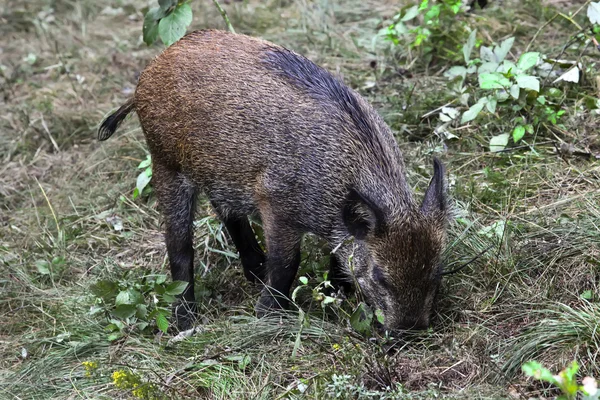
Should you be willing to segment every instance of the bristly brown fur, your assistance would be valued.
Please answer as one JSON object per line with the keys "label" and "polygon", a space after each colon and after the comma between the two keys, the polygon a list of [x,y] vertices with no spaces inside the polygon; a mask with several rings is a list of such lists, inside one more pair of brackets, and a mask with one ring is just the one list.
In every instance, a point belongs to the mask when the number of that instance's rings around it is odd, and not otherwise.
{"label": "bristly brown fur", "polygon": [[[440,275],[438,261],[445,239],[446,207],[443,166],[435,161],[434,176],[420,208],[415,201],[405,178],[405,168],[401,153],[389,128],[377,113],[363,98],[325,70],[294,52],[256,38],[212,30],[192,32],[159,55],[141,74],[134,98],[102,123],[99,138],[107,139],[127,113],[136,110],[153,159],[153,183],[165,221],[167,246],[173,278],[191,283],[182,299],[193,304],[193,253],[192,222],[196,195],[200,190],[207,195],[238,249],[246,278],[266,284],[257,308],[260,315],[274,308],[284,307],[300,261],[301,235],[310,232],[325,238],[337,250],[332,260],[330,277],[337,283],[356,282],[371,305],[382,309],[389,329],[427,326]],[[262,220],[267,252],[266,258],[246,218],[257,213]],[[181,306],[176,312],[180,328],[189,325],[191,313]],[[354,243],[345,243],[348,236],[356,237]]]}

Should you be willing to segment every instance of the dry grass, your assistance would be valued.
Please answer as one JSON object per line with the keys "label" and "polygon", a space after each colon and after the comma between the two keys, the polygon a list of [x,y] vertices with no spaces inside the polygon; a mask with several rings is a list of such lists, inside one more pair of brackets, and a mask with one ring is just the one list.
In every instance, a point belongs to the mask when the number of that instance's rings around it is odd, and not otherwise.
{"label": "dry grass", "polygon": [[[147,154],[137,121],[131,119],[116,137],[100,145],[94,137],[100,119],[132,94],[138,72],[161,48],[147,48],[141,40],[142,4],[132,0],[110,1],[38,0],[0,5],[1,48],[0,147],[0,293],[0,397],[10,399],[124,398],[132,394],[113,385],[111,374],[116,370],[133,371],[155,386],[164,398],[328,398],[443,397],[502,398],[549,394],[520,376],[520,363],[534,357],[557,369],[576,357],[586,372],[598,374],[598,267],[600,260],[600,164],[583,156],[558,154],[553,143],[498,155],[487,152],[487,139],[507,128],[501,120],[460,130],[460,139],[442,144],[433,133],[436,118],[422,116],[449,101],[439,69],[426,68],[415,54],[396,62],[384,43],[372,47],[372,36],[399,7],[394,1],[267,1],[231,2],[226,7],[237,30],[291,47],[339,74],[374,103],[395,130],[409,166],[409,179],[421,194],[430,174],[430,154],[441,155],[450,171],[449,182],[460,220],[452,226],[452,245],[446,256],[449,263],[462,263],[491,244],[495,247],[462,272],[447,279],[433,330],[390,341],[366,339],[355,333],[342,313],[323,313],[307,299],[299,304],[309,314],[304,322],[294,313],[279,319],[256,320],[251,313],[258,290],[244,281],[237,260],[207,250],[204,240],[231,252],[229,244],[219,242],[206,224],[197,226],[198,269],[208,269],[202,281],[203,332],[172,346],[166,346],[168,337],[134,332],[115,342],[107,341],[106,319],[89,311],[95,300],[89,293],[90,284],[100,279],[135,280],[148,273],[167,272],[159,217],[153,200],[131,200],[138,164]],[[497,40],[517,34],[517,49],[525,48],[540,25],[554,13],[532,2],[506,2],[470,16],[468,23],[477,26],[483,37]],[[563,129],[555,129],[549,140],[568,143],[591,154],[598,154],[596,114],[571,108]],[[557,57],[573,30],[559,20],[536,39],[537,49]],[[221,27],[221,21],[209,2],[194,1],[194,28]],[[308,273],[320,267],[324,255],[317,242],[309,238],[302,268]],[[482,229],[500,221],[506,222],[501,236],[483,234]],[[82,361],[96,361],[100,365],[91,378],[85,375]],[[124,229],[116,231],[109,222],[111,217],[121,218]],[[589,80],[581,84],[580,93],[596,93]],[[52,275],[39,274],[40,262],[51,266]],[[208,205],[202,205],[198,218],[212,215]],[[594,295],[589,303],[579,297],[587,289]],[[412,75],[401,70],[412,62]]]}

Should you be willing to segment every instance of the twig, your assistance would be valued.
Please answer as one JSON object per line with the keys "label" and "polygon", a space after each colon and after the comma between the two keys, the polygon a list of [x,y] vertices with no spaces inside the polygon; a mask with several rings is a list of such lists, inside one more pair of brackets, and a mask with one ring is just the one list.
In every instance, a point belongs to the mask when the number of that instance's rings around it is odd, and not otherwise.
{"label": "twig", "polygon": [[221,6],[218,1],[219,0],[213,0],[213,2],[223,18],[228,29],[231,33],[236,33],[230,21],[226,12]]}

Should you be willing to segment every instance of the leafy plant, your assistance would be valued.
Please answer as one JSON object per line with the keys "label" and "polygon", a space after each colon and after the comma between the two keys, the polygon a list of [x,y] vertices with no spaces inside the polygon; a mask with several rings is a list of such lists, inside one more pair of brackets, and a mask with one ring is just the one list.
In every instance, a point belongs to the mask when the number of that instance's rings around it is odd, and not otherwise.
{"label": "leafy plant", "polygon": [[[539,362],[534,361],[530,361],[522,365],[522,370],[526,375],[543,382],[547,382],[555,386],[561,391],[561,395],[557,397],[557,400],[574,400],[579,398],[582,400],[596,400],[600,398],[600,392],[598,389],[597,381],[592,377],[585,377],[582,381],[582,385],[578,385],[576,376],[579,368],[578,362],[574,361],[557,375],[553,375],[548,369],[542,366]],[[577,397],[579,393],[582,397]]]}
{"label": "leafy plant", "polygon": [[151,187],[149,186],[152,176],[151,156],[148,154],[145,160],[140,163],[137,168],[143,170],[138,176],[136,182],[136,188],[134,189],[132,197],[135,199],[141,195],[147,195],[151,192]]}
{"label": "leafy plant", "polygon": [[[151,8],[145,15],[143,26],[143,40],[147,45],[151,45],[159,39],[168,47],[185,35],[187,29],[192,21],[192,10],[189,4],[189,0],[158,0],[158,7]],[[235,32],[226,13],[222,8],[217,0],[212,1],[222,16],[230,32]]]}
{"label": "leafy plant", "polygon": [[[382,36],[395,45],[407,45],[411,48],[418,49],[424,54],[439,53],[442,57],[456,60],[458,45],[462,43],[462,39],[466,34],[465,24],[457,20],[457,15],[464,13],[465,9],[462,0],[421,0],[420,4],[404,8],[394,16],[390,25],[380,31],[378,36]],[[453,42],[449,47],[448,41]]]}
{"label": "leafy plant", "polygon": [[159,329],[166,333],[169,325],[167,317],[170,313],[169,306],[176,300],[175,296],[181,294],[187,286],[187,282],[177,281],[166,283],[167,275],[147,275],[136,281],[129,279],[124,279],[120,281],[110,280],[101,280],[91,286],[91,292],[96,298],[95,305],[91,308],[92,315],[103,312],[109,317],[109,323],[106,328],[109,333],[108,339],[112,341],[122,337],[126,332],[136,329],[143,332],[150,326],[150,322],[154,321]]}
{"label": "leafy plant", "polygon": [[192,10],[187,1],[171,0],[158,0],[159,6],[150,9],[145,16],[143,26],[143,40],[147,45],[151,45],[159,39],[167,46],[169,46],[181,38],[185,33],[192,20]]}

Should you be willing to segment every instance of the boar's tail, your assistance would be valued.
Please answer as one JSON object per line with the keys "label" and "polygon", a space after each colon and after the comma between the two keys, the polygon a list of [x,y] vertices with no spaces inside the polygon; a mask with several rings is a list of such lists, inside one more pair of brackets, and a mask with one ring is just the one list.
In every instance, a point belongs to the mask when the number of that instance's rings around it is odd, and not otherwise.
{"label": "boar's tail", "polygon": [[98,140],[103,141],[107,139],[112,136],[120,124],[124,119],[134,108],[134,101],[131,97],[127,102],[120,107],[117,111],[113,113],[104,120],[100,126],[98,133]]}

